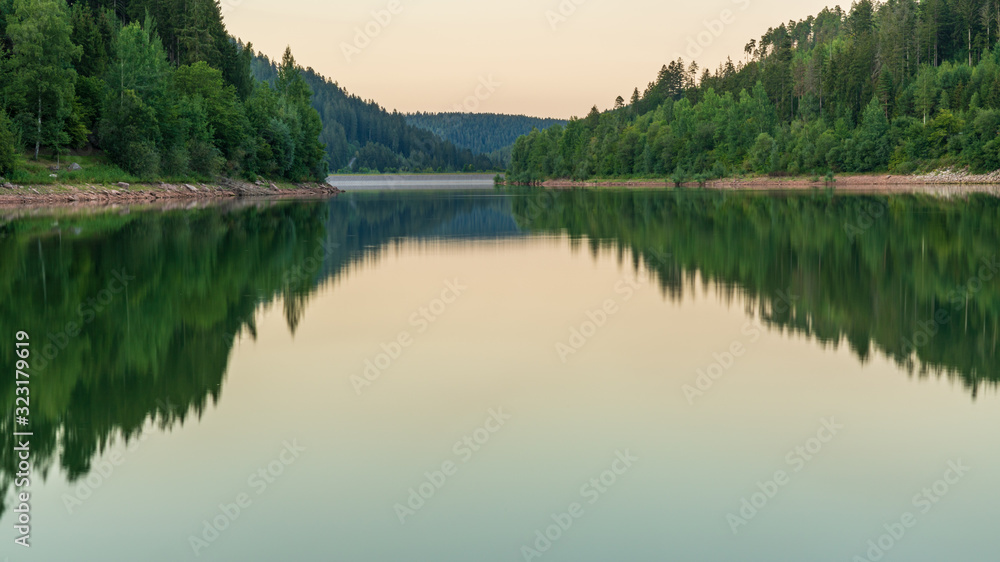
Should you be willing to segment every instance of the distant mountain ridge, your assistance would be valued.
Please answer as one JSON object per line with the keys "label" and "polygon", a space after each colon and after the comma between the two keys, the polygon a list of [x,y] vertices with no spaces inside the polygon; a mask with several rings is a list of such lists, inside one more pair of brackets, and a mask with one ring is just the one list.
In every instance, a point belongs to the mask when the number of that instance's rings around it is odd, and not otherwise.
{"label": "distant mountain ridge", "polygon": [[[313,92],[312,105],[319,113],[323,126],[319,141],[325,144],[331,172],[376,172],[389,173],[422,172],[491,171],[498,166],[488,157],[475,154],[469,149],[460,147],[428,130],[410,125],[402,113],[388,111],[372,100],[365,100],[348,92],[332,80],[321,75],[310,67],[301,72],[303,78]],[[269,83],[275,83],[278,69],[275,63],[262,53],[253,58],[252,68],[256,79]]]}
{"label": "distant mountain ridge", "polygon": [[492,154],[512,146],[518,137],[529,133],[534,129],[544,130],[554,125],[565,125],[567,120],[531,117],[523,115],[484,113],[424,113],[405,114],[407,123],[431,132],[452,143],[458,148],[471,150],[475,154]]}

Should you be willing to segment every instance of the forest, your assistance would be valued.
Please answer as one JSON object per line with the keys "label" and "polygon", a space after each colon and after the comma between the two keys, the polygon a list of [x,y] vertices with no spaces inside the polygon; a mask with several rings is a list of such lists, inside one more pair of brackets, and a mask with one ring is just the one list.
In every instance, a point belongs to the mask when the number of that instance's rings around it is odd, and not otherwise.
{"label": "forest", "polygon": [[71,150],[97,149],[121,170],[144,179],[159,177],[210,177],[221,174],[251,178],[259,175],[296,181],[325,178],[326,162],[319,135],[323,125],[310,104],[312,94],[289,49],[281,61],[278,80],[272,85],[260,85],[252,75],[253,46],[235,41],[226,31],[218,4],[212,0],[133,0],[125,2],[114,0],[0,0],[0,174],[18,182],[21,154],[37,161],[43,152],[57,162]]}
{"label": "forest", "polygon": [[418,113],[406,114],[407,122],[422,129],[428,130],[453,143],[458,147],[489,156],[492,161],[505,167],[510,164],[510,149],[518,137],[528,134],[534,129],[544,130],[556,124],[565,125],[565,120],[531,117],[523,115],[480,113]]}
{"label": "forest", "polygon": [[[481,153],[449,141],[448,137],[438,137],[437,133],[413,126],[404,115],[396,111],[390,113],[374,101],[366,101],[349,93],[334,82],[310,68],[303,70],[303,77],[313,91],[312,106],[318,111],[322,121],[321,141],[325,144],[331,169],[341,173],[454,172],[503,169]],[[260,80],[274,85],[279,77],[280,66],[262,54],[253,59],[254,75]]]}
{"label": "forest", "polygon": [[1000,0],[859,0],[847,11],[835,6],[803,20],[783,23],[747,43],[737,63],[730,58],[713,71],[679,59],[663,66],[654,81],[641,91],[636,87],[627,100],[619,95],[610,111],[593,110],[585,117],[520,137],[512,149],[508,181],[529,184],[552,178],[668,178],[677,183],[747,175],[832,175],[838,173],[890,172],[901,175],[946,168],[986,171],[1000,169]]}

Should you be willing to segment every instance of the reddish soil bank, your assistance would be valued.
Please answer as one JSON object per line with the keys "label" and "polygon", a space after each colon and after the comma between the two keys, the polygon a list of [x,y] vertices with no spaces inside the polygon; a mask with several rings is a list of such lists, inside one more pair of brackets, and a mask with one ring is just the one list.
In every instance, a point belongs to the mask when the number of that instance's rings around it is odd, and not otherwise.
{"label": "reddish soil bank", "polygon": [[[853,175],[837,176],[834,182],[818,181],[803,177],[783,178],[764,177],[743,179],[737,178],[707,181],[704,187],[714,189],[757,190],[798,190],[830,187],[848,191],[938,191],[933,188],[961,187],[961,191],[977,191],[1000,193],[1000,170],[987,174],[977,175],[962,171],[947,170],[924,175]],[[560,179],[545,181],[542,185],[549,188],[600,187],[671,187],[675,184],[670,179],[652,180],[611,180],[577,181]],[[698,187],[698,183],[688,182],[682,187]]]}
{"label": "reddish soil bank", "polygon": [[262,197],[297,197],[302,198],[331,196],[343,192],[337,188],[328,184],[316,183],[297,184],[280,187],[273,183],[258,182],[251,183],[229,180],[224,180],[216,184],[168,184],[164,183],[148,184],[84,185],[60,185],[26,186],[0,183],[0,206],[8,207],[55,204],[81,204],[102,205],[120,203],[134,203],[179,200]]}

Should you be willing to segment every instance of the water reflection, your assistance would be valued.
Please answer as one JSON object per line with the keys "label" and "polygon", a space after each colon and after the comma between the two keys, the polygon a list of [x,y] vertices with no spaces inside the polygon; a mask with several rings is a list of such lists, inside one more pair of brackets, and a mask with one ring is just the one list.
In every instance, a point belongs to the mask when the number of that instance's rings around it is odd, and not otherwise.
{"label": "water reflection", "polygon": [[[973,396],[1000,380],[995,367],[1000,288],[996,280],[1000,201],[988,196],[942,199],[911,195],[886,197],[819,194],[796,196],[673,191],[571,192],[357,194],[328,201],[222,205],[195,209],[30,213],[0,220],[0,326],[32,334],[36,384],[31,409],[35,471],[46,473],[57,463],[72,482],[89,474],[92,459],[118,439],[133,440],[150,419],[166,431],[220,400],[229,357],[238,333],[256,337],[255,319],[260,309],[281,302],[288,327],[294,333],[317,289],[380,257],[403,240],[448,241],[519,238],[535,234],[566,234],[596,255],[608,247],[637,269],[642,263],[654,273],[666,299],[681,301],[700,283],[714,285],[774,329],[805,334],[825,346],[849,345],[862,363],[881,352],[920,376],[942,372],[961,381]],[[16,470],[12,439],[14,383],[7,377],[0,384],[0,448],[0,486],[6,499]],[[14,364],[13,347],[0,344],[0,366]]]}
{"label": "water reflection", "polygon": [[586,240],[594,253],[608,245],[655,270],[666,297],[680,301],[697,278],[718,286],[723,292],[744,297],[751,311],[759,311],[770,327],[804,334],[827,346],[849,345],[864,364],[878,351],[921,376],[940,372],[960,378],[974,397],[984,383],[994,388],[1000,379],[996,359],[1000,305],[1000,233],[994,228],[1000,215],[1000,199],[977,194],[951,199],[917,195],[883,197],[867,196],[732,194],[712,192],[540,192],[516,199],[513,207],[521,225],[533,231],[564,232]]}

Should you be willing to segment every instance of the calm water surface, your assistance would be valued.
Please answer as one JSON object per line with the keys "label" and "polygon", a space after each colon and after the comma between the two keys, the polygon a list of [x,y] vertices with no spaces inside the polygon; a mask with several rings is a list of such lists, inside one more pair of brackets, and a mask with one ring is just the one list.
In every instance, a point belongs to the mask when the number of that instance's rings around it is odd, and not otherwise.
{"label": "calm water surface", "polygon": [[0,367],[13,372],[15,331],[31,335],[31,549],[15,546],[14,381],[0,378],[3,506],[1,555],[11,560],[596,561],[996,561],[1000,458],[997,345],[1000,314],[1000,201],[991,197],[783,195],[682,191],[478,192],[348,193],[330,201],[239,203],[188,209],[0,211]]}

